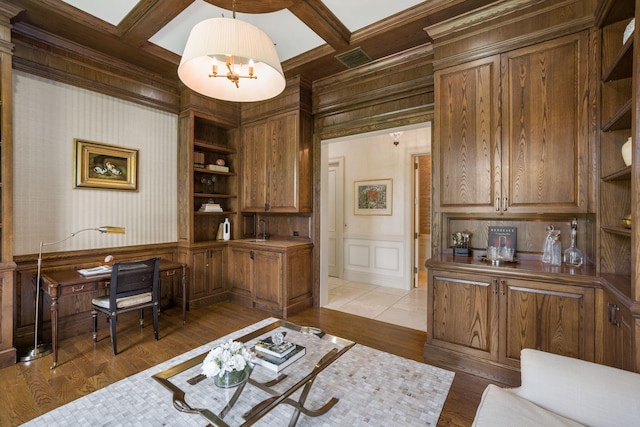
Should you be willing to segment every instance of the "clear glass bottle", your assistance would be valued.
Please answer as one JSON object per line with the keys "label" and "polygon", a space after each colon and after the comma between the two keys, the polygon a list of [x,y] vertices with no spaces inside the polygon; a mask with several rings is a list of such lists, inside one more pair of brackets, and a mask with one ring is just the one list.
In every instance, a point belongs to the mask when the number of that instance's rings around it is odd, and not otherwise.
{"label": "clear glass bottle", "polygon": [[576,247],[577,233],[577,219],[573,218],[571,225],[571,246],[564,251],[564,264],[575,267],[579,267],[584,263],[584,258],[581,251]]}
{"label": "clear glass bottle", "polygon": [[[546,227],[547,234],[543,250],[542,262],[548,264],[553,263],[553,256],[554,242],[556,241],[559,243],[560,230],[556,230],[554,226],[551,224]],[[557,253],[558,259],[558,266],[560,262],[559,260],[560,253]]]}
{"label": "clear glass bottle", "polygon": [[560,237],[560,230],[555,230],[557,232],[552,235],[552,244],[551,265],[561,265],[562,257],[562,251]]}

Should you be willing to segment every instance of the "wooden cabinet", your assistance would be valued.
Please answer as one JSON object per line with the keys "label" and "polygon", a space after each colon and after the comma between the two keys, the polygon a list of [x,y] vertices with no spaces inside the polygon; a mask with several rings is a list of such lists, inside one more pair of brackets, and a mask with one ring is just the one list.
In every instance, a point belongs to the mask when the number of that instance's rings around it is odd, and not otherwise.
{"label": "wooden cabinet", "polygon": [[514,213],[583,213],[589,210],[588,159],[589,136],[588,67],[589,40],[587,31],[440,70],[435,73],[436,109],[434,151],[434,207],[435,211]]}
{"label": "wooden cabinet", "polygon": [[243,160],[242,187],[243,188],[241,210],[245,212],[254,212],[291,213],[312,211],[312,140],[310,132],[312,124],[311,116],[301,111],[297,110],[281,114],[243,126],[241,156]]}
{"label": "wooden cabinet", "polygon": [[[189,274],[187,302],[190,310],[227,299],[226,280],[226,243],[216,241],[219,226],[226,217],[230,219],[232,236],[236,233],[238,204],[237,192],[238,178],[237,142],[240,116],[238,110],[230,104],[203,98],[188,91],[183,93],[184,103],[190,107],[179,114],[179,121],[177,173],[178,179],[178,251],[179,261],[187,265]],[[203,204],[220,205],[218,210],[201,210]],[[227,169],[215,168],[216,163],[223,162]],[[204,111],[217,111],[215,116]]]}
{"label": "wooden cabinet", "polygon": [[190,309],[194,309],[217,302],[224,298],[225,286],[226,250],[226,246],[217,246],[209,248],[193,249],[190,252],[190,272],[188,292],[188,303]]}
{"label": "wooden cabinet", "polygon": [[[622,0],[601,0],[598,5],[595,16],[599,39],[600,57],[600,110],[598,158],[599,162],[599,179],[598,252],[597,267],[604,284],[604,301],[600,315],[603,326],[603,363],[620,368],[638,372],[640,368],[640,356],[638,339],[640,328],[640,310],[637,305],[640,300],[640,282],[638,275],[640,264],[640,228],[636,226],[640,220],[640,171],[638,151],[640,134],[638,104],[640,97],[640,87],[638,81],[640,70],[639,54],[640,44],[638,2]],[[627,165],[623,159],[621,148],[631,138],[631,164]],[[631,215],[631,228],[625,228],[620,221],[627,215]],[[625,31],[633,18],[636,22],[635,30],[625,36]]]}
{"label": "wooden cabinet", "polygon": [[229,244],[229,289],[233,300],[241,304],[265,310],[284,316],[308,307],[312,306],[312,244],[295,245],[291,244],[266,246],[262,244],[253,244],[241,241],[236,241]]}
{"label": "wooden cabinet", "polygon": [[629,309],[620,299],[615,297],[611,292],[605,292],[603,320],[604,328],[603,327],[604,342],[603,344],[604,364],[618,368],[632,371],[636,371],[636,363],[633,356],[634,352],[633,340],[634,320]]}
{"label": "wooden cabinet", "polygon": [[425,347],[425,359],[507,382],[517,381],[514,369],[519,368],[520,351],[524,348],[534,348],[540,350],[593,361],[595,356],[595,291],[593,287],[563,284],[561,280],[543,281],[506,276],[456,272],[452,269],[442,270],[429,267],[429,293],[427,329],[429,333]]}

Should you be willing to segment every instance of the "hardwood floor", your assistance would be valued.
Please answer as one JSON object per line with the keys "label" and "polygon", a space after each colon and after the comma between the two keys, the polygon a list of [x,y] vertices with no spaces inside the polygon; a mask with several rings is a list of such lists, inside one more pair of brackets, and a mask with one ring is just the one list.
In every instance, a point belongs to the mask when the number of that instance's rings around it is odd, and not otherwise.
{"label": "hardwood floor", "polygon": [[[160,340],[156,342],[150,325],[141,330],[135,321],[118,321],[118,345],[120,353],[113,357],[108,331],[102,331],[95,347],[89,332],[61,341],[58,366],[51,371],[51,356],[0,369],[0,426],[18,425],[78,398],[243,327],[272,316],[268,313],[225,302],[189,312],[186,325],[181,323],[181,309],[173,308],[163,311],[160,321]],[[426,333],[337,311],[319,308],[306,310],[289,318],[294,323],[317,326],[330,333],[350,339],[367,346],[421,362]],[[457,372],[437,426],[470,426],[482,392],[489,382],[484,379]]]}

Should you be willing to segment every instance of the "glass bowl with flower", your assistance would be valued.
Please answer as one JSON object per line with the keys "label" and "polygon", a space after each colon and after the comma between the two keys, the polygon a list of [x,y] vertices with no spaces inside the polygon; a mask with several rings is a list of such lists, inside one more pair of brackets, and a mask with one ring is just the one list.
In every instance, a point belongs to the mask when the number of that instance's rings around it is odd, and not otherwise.
{"label": "glass bowl with flower", "polygon": [[202,367],[202,373],[209,378],[213,377],[216,385],[220,387],[227,388],[234,387],[246,381],[253,367],[254,354],[240,342],[229,340],[210,351],[204,359]]}

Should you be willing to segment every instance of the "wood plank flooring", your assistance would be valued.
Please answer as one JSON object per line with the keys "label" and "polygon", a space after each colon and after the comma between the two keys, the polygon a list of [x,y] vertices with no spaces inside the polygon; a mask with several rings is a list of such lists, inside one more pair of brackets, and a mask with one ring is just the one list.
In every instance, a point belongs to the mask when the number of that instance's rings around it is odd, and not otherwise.
{"label": "wood plank flooring", "polygon": [[[182,325],[180,308],[171,308],[162,312],[160,322],[160,341],[154,341],[151,324],[141,330],[136,321],[118,321],[118,345],[120,353],[113,357],[108,331],[101,331],[98,343],[94,346],[90,331],[60,342],[58,366],[51,371],[51,356],[0,369],[0,426],[16,426],[78,398],[236,330],[271,316],[267,313],[226,302],[189,312],[186,325]],[[293,323],[316,326],[332,334],[344,337],[364,345],[421,362],[426,333],[341,312],[321,308],[306,310],[289,318]],[[437,426],[471,426],[481,394],[490,381],[463,373],[457,373]]]}

